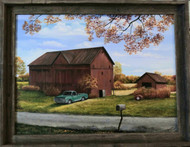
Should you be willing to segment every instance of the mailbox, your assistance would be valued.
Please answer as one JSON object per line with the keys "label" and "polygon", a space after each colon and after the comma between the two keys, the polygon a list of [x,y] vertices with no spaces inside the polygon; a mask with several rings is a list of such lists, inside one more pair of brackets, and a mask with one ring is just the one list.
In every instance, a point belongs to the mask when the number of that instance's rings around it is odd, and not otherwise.
{"label": "mailbox", "polygon": [[121,111],[126,109],[126,105],[124,104],[118,104],[117,106],[116,104],[116,109],[117,111]]}

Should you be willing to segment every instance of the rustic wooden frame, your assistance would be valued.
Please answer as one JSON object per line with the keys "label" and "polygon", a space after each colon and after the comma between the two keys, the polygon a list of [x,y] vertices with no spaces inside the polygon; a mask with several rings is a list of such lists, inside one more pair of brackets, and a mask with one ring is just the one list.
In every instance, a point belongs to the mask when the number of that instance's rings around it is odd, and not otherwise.
{"label": "rustic wooden frame", "polygon": [[[175,146],[181,144],[186,145],[190,143],[184,141],[190,141],[190,61],[190,49],[188,44],[189,40],[188,27],[189,27],[188,8],[188,0],[109,0],[56,0],[0,0],[0,75],[0,145],[10,146],[11,145],[40,145],[45,144],[62,146],[63,144],[68,146],[77,144],[89,146],[94,144],[99,145],[111,146],[118,145],[137,145],[141,143],[145,145],[150,144],[150,145],[155,144],[159,146],[168,144]],[[166,14],[175,14],[175,33],[177,76],[177,101],[178,105],[177,109],[178,119],[178,125],[179,131],[175,133],[131,133],[127,134],[123,133],[109,134],[83,134],[53,135],[14,135],[15,113],[15,74],[14,70],[15,44],[15,15],[18,14],[56,14],[60,13],[71,14],[87,14],[91,13],[102,14]]]}

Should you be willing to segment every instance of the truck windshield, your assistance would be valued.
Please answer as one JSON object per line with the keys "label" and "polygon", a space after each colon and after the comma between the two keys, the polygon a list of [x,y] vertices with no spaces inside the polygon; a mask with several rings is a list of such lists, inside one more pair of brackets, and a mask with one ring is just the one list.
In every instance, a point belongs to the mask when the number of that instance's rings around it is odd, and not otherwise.
{"label": "truck windshield", "polygon": [[71,95],[71,92],[66,91],[62,93],[64,94],[62,95]]}

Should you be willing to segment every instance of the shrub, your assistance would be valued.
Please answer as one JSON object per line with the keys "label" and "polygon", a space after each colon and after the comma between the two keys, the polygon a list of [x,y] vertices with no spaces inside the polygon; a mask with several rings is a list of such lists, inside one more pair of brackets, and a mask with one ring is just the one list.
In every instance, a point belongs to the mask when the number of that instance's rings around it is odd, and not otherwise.
{"label": "shrub", "polygon": [[114,89],[117,90],[125,90],[129,89],[127,86],[123,85],[124,84],[119,81],[115,81],[117,82],[114,82]]}
{"label": "shrub", "polygon": [[98,96],[99,95],[93,94],[89,94],[89,98],[97,98]]}
{"label": "shrub", "polygon": [[29,73],[25,73],[27,74],[22,75],[21,74],[18,78],[19,81],[29,81]]}
{"label": "shrub", "polygon": [[166,87],[167,88],[161,88],[156,91],[157,93],[157,97],[160,98],[166,98],[170,97],[170,89]]}
{"label": "shrub", "polygon": [[159,88],[161,89],[147,88],[144,87],[137,89],[134,93],[135,98],[137,95],[142,95],[142,97],[147,99],[160,98],[166,98],[170,97],[170,89],[168,88]]}
{"label": "shrub", "polygon": [[46,88],[43,90],[43,91],[46,96],[56,96],[60,94],[61,92],[62,91],[57,88],[53,86],[51,86]]}
{"label": "shrub", "polygon": [[40,89],[40,87],[39,86],[31,85],[24,85],[26,86],[22,86],[21,90],[22,88],[22,90],[31,91],[39,91]]}
{"label": "shrub", "polygon": [[87,92],[89,94],[91,89],[97,88],[96,89],[98,88],[98,82],[96,78],[89,74],[87,74],[83,76],[78,82],[78,88],[77,86],[78,91],[85,92]]}
{"label": "shrub", "polygon": [[169,88],[171,92],[175,92],[176,90],[176,85],[169,85],[168,88]]}

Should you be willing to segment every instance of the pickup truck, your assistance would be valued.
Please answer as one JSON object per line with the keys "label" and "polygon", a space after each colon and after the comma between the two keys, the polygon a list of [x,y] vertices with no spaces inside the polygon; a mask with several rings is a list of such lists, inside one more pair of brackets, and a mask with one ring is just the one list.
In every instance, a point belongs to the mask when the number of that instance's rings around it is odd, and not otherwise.
{"label": "pickup truck", "polygon": [[76,91],[69,90],[71,91],[64,91],[62,94],[55,97],[54,100],[57,104],[70,104],[77,101],[85,101],[83,100],[88,99],[88,94],[84,93],[78,93],[78,95]]}

